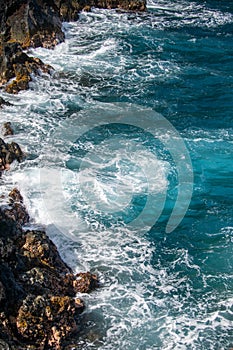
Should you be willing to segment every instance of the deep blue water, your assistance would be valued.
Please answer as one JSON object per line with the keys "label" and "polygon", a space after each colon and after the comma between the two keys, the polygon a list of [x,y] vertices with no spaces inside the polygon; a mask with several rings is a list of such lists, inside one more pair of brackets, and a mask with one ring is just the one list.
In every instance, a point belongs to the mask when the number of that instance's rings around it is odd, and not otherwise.
{"label": "deep blue water", "polygon": [[[102,284],[100,290],[84,297],[88,308],[83,316],[78,343],[85,349],[143,350],[160,349],[230,350],[233,346],[233,173],[233,4],[229,1],[216,1],[160,0],[148,3],[148,13],[139,14],[100,10],[80,14],[79,22],[63,24],[67,40],[52,51],[43,49],[31,50],[33,54],[54,66],[56,72],[53,77],[43,76],[32,83],[30,91],[14,96],[2,94],[15,105],[4,109],[2,118],[12,121],[16,130],[16,139],[28,153],[28,159],[24,164],[14,166],[14,171],[3,178],[7,187],[16,182],[23,193],[35,223],[47,223],[47,230],[58,246],[64,259],[77,271],[90,270],[99,274]],[[177,210],[172,222],[177,218],[177,225],[169,234],[166,228],[175,206]]]}

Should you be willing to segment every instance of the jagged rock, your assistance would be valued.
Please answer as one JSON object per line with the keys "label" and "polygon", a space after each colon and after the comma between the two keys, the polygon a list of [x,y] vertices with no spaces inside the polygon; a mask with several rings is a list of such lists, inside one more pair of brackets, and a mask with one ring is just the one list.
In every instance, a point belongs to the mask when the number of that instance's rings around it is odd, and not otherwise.
{"label": "jagged rock", "polygon": [[29,88],[29,83],[32,79],[32,73],[35,75],[39,75],[42,73],[49,73],[52,71],[52,67],[43,63],[40,59],[36,58],[30,57],[23,51],[21,45],[17,43],[2,43],[2,54],[0,60],[0,86],[4,86],[6,84],[5,90],[9,93],[17,93],[21,90],[25,90]]}
{"label": "jagged rock", "polygon": [[14,134],[14,133],[11,122],[5,122],[3,125],[2,130],[3,136],[9,136]]}
{"label": "jagged rock", "polygon": [[62,260],[56,247],[43,231],[30,230],[23,232],[22,225],[28,222],[29,218],[20,193],[16,188],[9,193],[9,205],[5,207],[0,207],[0,305],[1,309],[0,318],[0,342],[2,338],[12,349],[33,349],[63,349],[63,342],[67,343],[67,337],[71,337],[73,332],[77,332],[77,326],[79,315],[84,309],[83,301],[75,297],[77,292],[88,292],[98,285],[97,277],[88,272],[79,274],[75,276],[67,264]]}
{"label": "jagged rock", "polygon": [[146,11],[146,0],[54,0],[56,5],[59,10],[62,21],[72,21],[78,19],[78,13],[83,10],[86,11],[90,11],[92,7],[100,8],[115,9],[120,9],[128,11]]}
{"label": "jagged rock", "polygon": [[76,279],[73,281],[73,285],[77,292],[86,293],[88,293],[97,288],[99,285],[98,279],[96,275],[92,274],[89,272],[85,273],[79,273],[76,275]]}
{"label": "jagged rock", "polygon": [[0,280],[0,306],[1,304],[1,303],[5,301],[6,297],[5,289],[4,286]]}
{"label": "jagged rock", "polygon": [[62,340],[75,331],[77,327],[75,320],[75,316],[76,308],[74,299],[67,296],[57,296],[39,295],[35,297],[34,295],[28,295],[19,310],[16,320],[17,329],[20,335],[27,340],[33,341],[34,344],[38,344],[41,348],[48,348],[48,346],[58,349],[62,348],[61,347]]}
{"label": "jagged rock", "polygon": [[146,4],[145,0],[8,0],[10,1],[0,0],[0,26],[1,30],[0,39],[0,86],[6,86],[5,88],[8,93],[18,93],[19,91],[28,89],[32,73],[37,75],[39,71],[50,72],[51,68],[38,59],[30,57],[21,50],[30,47],[40,47],[52,48],[60,42],[64,41],[64,34],[62,30],[62,21],[70,21],[77,20],[79,12],[82,10],[90,11],[91,7],[115,9],[121,9],[129,11],[146,11]]}
{"label": "jagged rock", "polygon": [[85,2],[85,6],[90,5],[88,6],[100,8],[115,9],[120,9],[128,11],[145,11],[146,9],[146,2],[143,0],[92,0],[90,1],[86,0]]}
{"label": "jagged rock", "polygon": [[1,19],[1,32],[4,32],[4,41],[17,42],[21,44],[23,48],[31,46],[36,47],[41,46],[49,48],[53,47],[59,42],[64,41],[64,34],[61,28],[61,21],[58,8],[52,0],[11,0],[9,1],[1,1],[1,13],[0,11]]}
{"label": "jagged rock", "polygon": [[0,108],[2,108],[2,106],[6,105],[7,106],[11,106],[11,102],[10,104],[7,100],[6,102],[1,96],[0,98]]}
{"label": "jagged rock", "polygon": [[9,196],[10,201],[13,205],[15,203],[19,203],[23,204],[23,198],[20,192],[17,188],[15,188],[12,190],[11,191],[8,196]]}
{"label": "jagged rock", "polygon": [[11,163],[15,160],[19,161],[17,162],[22,162],[25,157],[25,155],[18,144],[14,142],[9,143],[5,143],[0,137],[0,172],[6,169],[7,171],[9,168]]}
{"label": "jagged rock", "polygon": [[16,222],[21,225],[23,225],[29,222],[29,215],[26,208],[23,203],[23,199],[18,189],[14,188],[9,194],[9,197],[10,203],[13,205],[9,206],[9,209],[5,209],[4,213],[10,218],[14,220]]}
{"label": "jagged rock", "polygon": [[9,344],[8,344],[4,341],[1,339],[0,340],[0,350],[10,350]]}
{"label": "jagged rock", "polygon": [[50,268],[55,269],[60,272],[61,271],[66,273],[70,273],[71,269],[64,263],[60,256],[56,247],[52,241],[48,237],[45,232],[41,231],[28,231],[23,237],[25,242],[21,249],[21,253],[28,258],[29,268],[33,266],[40,266],[44,267],[45,266]]}

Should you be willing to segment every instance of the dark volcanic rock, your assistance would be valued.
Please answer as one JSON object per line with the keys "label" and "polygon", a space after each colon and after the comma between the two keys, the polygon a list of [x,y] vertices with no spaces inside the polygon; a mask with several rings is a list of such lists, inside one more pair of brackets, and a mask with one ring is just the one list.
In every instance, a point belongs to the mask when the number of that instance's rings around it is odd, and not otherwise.
{"label": "dark volcanic rock", "polygon": [[42,73],[49,73],[52,69],[52,67],[43,63],[40,59],[31,57],[24,53],[20,44],[16,43],[3,43],[1,49],[2,53],[0,59],[0,86],[5,85],[9,80],[14,79],[14,80],[7,84],[5,90],[10,93],[16,93],[21,90],[25,90],[29,88],[29,83],[32,79],[31,74],[39,75],[41,71]]}
{"label": "dark volcanic rock", "polygon": [[4,41],[17,42],[21,44],[23,48],[30,46],[36,47],[41,46],[49,48],[54,46],[59,42],[64,41],[64,34],[61,28],[61,21],[58,9],[53,0],[9,0],[11,1],[0,0],[1,32],[4,33]]}
{"label": "dark volcanic rock", "polygon": [[122,9],[128,11],[146,11],[146,0],[54,0],[55,3],[59,11],[62,21],[72,21],[78,19],[78,13],[83,10],[90,11],[92,7],[100,8],[113,9]]}
{"label": "dark volcanic rock", "polygon": [[29,345],[36,349],[62,349],[64,340],[67,345],[67,338],[77,331],[77,324],[80,314],[84,308],[83,302],[75,295],[79,292],[88,292],[98,285],[97,277],[89,273],[81,273],[75,276],[72,271],[61,258],[54,244],[43,231],[33,230],[23,231],[22,225],[29,222],[29,216],[23,202],[23,198],[18,190],[14,188],[9,195],[9,205],[0,209],[0,335],[0,341],[12,349],[26,349]]}
{"label": "dark volcanic rock", "polygon": [[34,46],[52,47],[58,43],[64,40],[64,34],[61,28],[61,21],[68,21],[77,20],[78,16],[78,13],[86,7],[111,8],[120,8],[125,10],[142,11],[146,10],[146,2],[143,0],[7,0],[9,1],[0,0],[0,23],[1,33],[4,33],[4,41],[11,41],[20,43],[23,47]]}
{"label": "dark volcanic rock", "polygon": [[0,99],[0,108],[3,108],[1,107],[5,105],[6,106],[11,106],[11,102],[10,104],[7,100],[6,102],[1,96]]}
{"label": "dark volcanic rock", "polygon": [[146,9],[146,2],[143,0],[94,0],[88,1],[86,0],[85,2],[85,6],[90,5],[88,6],[100,8],[115,9],[122,9],[128,11],[145,11]]}
{"label": "dark volcanic rock", "polygon": [[29,88],[29,83],[31,80],[31,73],[38,74],[39,71],[49,72],[50,68],[38,59],[27,56],[28,55],[21,50],[30,47],[42,47],[51,48],[60,42],[64,41],[64,34],[62,30],[62,21],[68,21],[77,20],[78,14],[81,10],[85,10],[89,11],[92,7],[113,9],[116,8],[131,11],[146,11],[146,4],[145,0],[8,0],[10,1],[0,0],[0,26],[1,30],[0,39],[0,86],[4,85],[14,78],[16,79],[6,86],[6,91],[10,93],[15,93]]}
{"label": "dark volcanic rock", "polygon": [[79,292],[84,293],[88,293],[95,289],[99,287],[99,282],[96,275],[94,275],[89,272],[85,273],[80,273],[76,275],[76,278],[73,283],[74,288]]}
{"label": "dark volcanic rock", "polygon": [[0,137],[0,172],[6,169],[7,171],[9,168],[11,163],[15,160],[19,161],[17,162],[21,162],[24,160],[25,156],[25,155],[18,144],[14,142],[9,143],[5,143]]}
{"label": "dark volcanic rock", "polygon": [[11,122],[5,122],[3,125],[2,129],[3,135],[4,136],[9,136],[14,134],[13,128],[12,127]]}

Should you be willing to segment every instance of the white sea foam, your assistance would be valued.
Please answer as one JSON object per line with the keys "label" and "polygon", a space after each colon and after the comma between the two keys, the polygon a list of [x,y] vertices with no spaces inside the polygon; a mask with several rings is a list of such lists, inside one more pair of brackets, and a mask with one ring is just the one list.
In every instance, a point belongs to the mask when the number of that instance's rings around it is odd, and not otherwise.
{"label": "white sea foam", "polygon": [[179,1],[159,0],[157,1],[149,0],[147,5],[149,9],[153,9],[155,16],[152,22],[155,27],[162,29],[162,28],[171,27],[178,28],[184,26],[192,26],[206,28],[214,28],[229,23],[233,23],[233,17],[232,13],[225,12],[225,13],[217,10],[206,7],[206,4],[198,4],[195,2],[183,0],[185,1]]}

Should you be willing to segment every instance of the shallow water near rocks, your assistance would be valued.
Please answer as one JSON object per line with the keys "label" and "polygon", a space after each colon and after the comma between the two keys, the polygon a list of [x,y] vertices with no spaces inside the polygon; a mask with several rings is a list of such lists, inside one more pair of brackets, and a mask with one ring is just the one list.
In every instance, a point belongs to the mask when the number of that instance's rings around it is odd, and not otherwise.
{"label": "shallow water near rocks", "polygon": [[[31,83],[31,90],[15,96],[1,95],[15,105],[1,111],[3,121],[11,121],[17,134],[11,139],[18,142],[28,154],[28,160],[20,165],[15,164],[10,172],[1,178],[6,190],[16,184],[22,191],[35,225],[45,224],[48,232],[57,245],[63,258],[77,271],[90,270],[99,274],[102,285],[100,289],[84,297],[87,307],[83,317],[77,344],[84,349],[118,350],[187,349],[204,350],[208,349],[225,350],[233,347],[233,222],[232,217],[233,199],[232,170],[233,137],[232,128],[233,98],[232,94],[233,78],[232,49],[233,45],[233,8],[229,1],[180,1],[161,0],[148,3],[148,12],[143,14],[125,13],[103,10],[94,10],[90,13],[81,13],[79,22],[63,24],[67,42],[57,46],[53,51],[42,49],[32,50],[31,54],[52,65],[56,70],[54,77],[43,76]],[[186,156],[183,164],[190,165],[180,173],[193,173],[192,184],[188,179],[181,200],[175,203],[180,189],[179,164],[175,159],[177,138],[183,141],[191,161]],[[180,223],[172,232],[166,234],[166,226],[175,205],[181,213],[187,203],[191,185],[193,189],[191,202]],[[102,129],[91,127],[94,119],[105,122],[112,117],[114,124],[118,119],[121,124]],[[163,129],[163,135],[158,135],[157,113],[172,125]],[[130,128],[138,126],[139,120],[147,132]],[[156,201],[154,207],[146,206],[149,197]],[[128,127],[122,127],[122,120],[128,122]],[[146,122],[150,115],[149,128]],[[140,220],[134,225],[141,212]]]}

